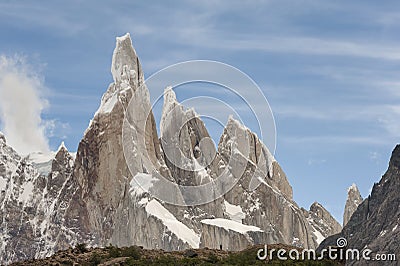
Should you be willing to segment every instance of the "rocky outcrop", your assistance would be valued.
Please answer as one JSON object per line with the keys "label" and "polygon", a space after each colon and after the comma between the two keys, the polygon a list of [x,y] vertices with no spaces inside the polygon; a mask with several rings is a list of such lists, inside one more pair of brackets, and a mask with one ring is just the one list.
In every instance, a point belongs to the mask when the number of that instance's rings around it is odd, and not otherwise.
{"label": "rocky outcrop", "polygon": [[[400,238],[400,194],[398,193],[400,190],[400,145],[397,145],[392,154],[387,172],[383,176],[379,182],[374,184],[371,194],[358,207],[340,233],[330,237],[321,243],[318,250],[336,245],[336,240],[340,237],[345,237],[347,240],[347,248],[357,249],[361,250],[368,248],[372,250],[371,258],[377,253],[382,254],[395,254],[398,259],[400,256],[400,246],[398,241]],[[397,265],[397,262],[392,261],[380,262],[369,261],[367,265]],[[351,265],[366,265],[367,261],[361,260],[359,261],[347,261]]]}
{"label": "rocky outcrop", "polygon": [[309,211],[302,208],[302,210],[313,230],[314,235],[318,244],[320,244],[325,238],[338,233],[342,230],[341,226],[337,221],[322,205],[315,201],[310,207]]}
{"label": "rocky outcrop", "polygon": [[353,185],[348,188],[348,195],[344,211],[343,220],[343,227],[347,224],[351,217],[363,200],[358,188],[354,183]]}
{"label": "rocky outcrop", "polygon": [[[284,173],[265,145],[259,140],[255,134],[235,120],[230,118],[226,126],[218,147],[218,152],[225,161],[225,165],[231,165],[232,176],[238,178],[238,182],[229,192],[224,195],[226,201],[241,208],[244,214],[243,223],[248,225],[252,225],[258,227],[268,235],[266,243],[286,243],[303,247],[311,248],[315,247],[317,243],[312,234],[312,229],[301,210],[293,200],[292,195],[292,189]],[[235,163],[228,163],[231,161],[236,159]],[[231,145],[232,142],[237,144]]]}
{"label": "rocky outcrop", "polygon": [[47,176],[40,174],[32,163],[26,158],[22,158],[10,147],[3,141],[0,144],[0,221],[1,225],[0,230],[0,263],[7,263],[11,261],[42,257],[54,252],[56,239],[57,239],[63,220],[63,215],[69,200],[68,193],[62,193],[65,191],[72,172],[73,160],[71,156],[65,148],[60,148],[55,157],[50,163],[52,165],[51,173]]}

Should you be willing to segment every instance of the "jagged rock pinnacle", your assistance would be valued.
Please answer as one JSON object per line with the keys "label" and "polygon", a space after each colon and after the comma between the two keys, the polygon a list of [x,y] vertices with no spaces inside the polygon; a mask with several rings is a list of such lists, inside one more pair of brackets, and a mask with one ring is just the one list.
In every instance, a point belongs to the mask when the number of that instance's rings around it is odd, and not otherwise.
{"label": "jagged rock pinnacle", "polygon": [[400,168],[400,145],[396,145],[395,149],[393,150],[389,165],[391,167],[393,167]]}
{"label": "jagged rock pinnacle", "polygon": [[64,141],[62,141],[57,151],[57,153],[62,150],[68,151],[68,150],[65,145]]}
{"label": "jagged rock pinnacle", "polygon": [[353,183],[348,189],[348,195],[345,207],[343,218],[343,226],[345,226],[348,222],[353,214],[361,203],[363,199],[362,198],[357,186]]}
{"label": "jagged rock pinnacle", "polygon": [[136,80],[141,75],[141,71],[136,52],[133,47],[131,38],[129,32],[123,36],[116,38],[116,46],[113,53],[111,71],[113,78],[115,83],[119,83],[124,80]]}

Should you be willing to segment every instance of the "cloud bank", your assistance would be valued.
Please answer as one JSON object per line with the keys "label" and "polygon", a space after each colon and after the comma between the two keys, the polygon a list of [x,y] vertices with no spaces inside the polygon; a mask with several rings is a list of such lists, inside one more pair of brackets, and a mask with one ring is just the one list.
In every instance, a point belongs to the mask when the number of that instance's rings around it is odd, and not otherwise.
{"label": "cloud bank", "polygon": [[0,58],[0,116],[1,128],[7,139],[7,143],[21,154],[26,154],[37,151],[46,152],[50,151],[48,141],[45,134],[45,127],[41,115],[42,111],[48,106],[48,101],[42,96],[45,89],[43,82],[38,73],[20,56],[9,57],[2,55]]}

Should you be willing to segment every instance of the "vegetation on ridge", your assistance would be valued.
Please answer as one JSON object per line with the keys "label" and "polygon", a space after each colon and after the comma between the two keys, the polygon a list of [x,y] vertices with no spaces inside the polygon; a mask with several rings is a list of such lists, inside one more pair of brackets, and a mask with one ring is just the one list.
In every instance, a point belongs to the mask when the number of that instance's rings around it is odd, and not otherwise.
{"label": "vegetation on ridge", "polygon": [[[86,266],[97,265],[141,265],[145,266],[160,265],[257,265],[345,265],[339,261],[322,260],[318,261],[300,260],[296,261],[290,260],[283,261],[274,256],[273,260],[260,261],[257,257],[257,251],[264,246],[254,246],[242,251],[236,252],[220,250],[202,249],[193,249],[182,251],[174,251],[168,252],[161,250],[147,250],[137,246],[125,247],[120,248],[112,245],[102,248],[87,248],[85,244],[79,244],[74,248],[58,252],[51,257],[45,259],[24,261],[11,264],[16,266],[19,265],[82,265]],[[281,248],[288,250],[292,248],[291,246],[278,244],[279,245],[268,245],[268,248],[280,249]]]}

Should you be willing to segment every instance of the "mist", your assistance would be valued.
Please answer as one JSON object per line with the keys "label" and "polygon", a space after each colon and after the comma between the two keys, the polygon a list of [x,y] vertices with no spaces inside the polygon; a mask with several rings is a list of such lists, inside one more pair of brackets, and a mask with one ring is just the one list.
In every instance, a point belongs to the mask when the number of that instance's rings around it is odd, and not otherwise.
{"label": "mist", "polygon": [[7,56],[0,56],[0,127],[7,140],[7,144],[14,148],[19,153],[25,155],[34,152],[49,152],[49,146],[45,133],[45,126],[41,116],[42,112],[48,106],[48,102],[43,96],[46,89],[39,73],[31,66],[26,61],[24,57],[18,56],[9,57]]}

